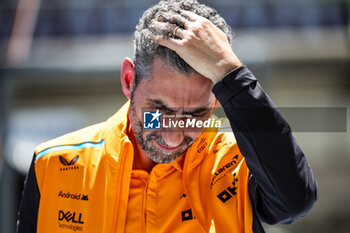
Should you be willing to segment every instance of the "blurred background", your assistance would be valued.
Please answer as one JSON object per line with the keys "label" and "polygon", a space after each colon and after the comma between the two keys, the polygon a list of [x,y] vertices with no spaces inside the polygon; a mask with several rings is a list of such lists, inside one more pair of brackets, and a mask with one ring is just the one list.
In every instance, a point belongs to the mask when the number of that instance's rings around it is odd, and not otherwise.
{"label": "blurred background", "polygon": [[[121,64],[124,57],[133,55],[132,34],[143,11],[158,1],[131,0],[0,0],[0,7],[0,233],[15,233],[16,220],[25,174],[29,166],[35,146],[41,142],[79,128],[105,120],[116,111],[126,100],[122,93],[119,79]],[[297,128],[295,136],[306,154],[317,178],[319,187],[319,199],[307,217],[302,218],[292,225],[265,226],[268,233],[307,232],[350,232],[350,135],[348,130],[350,99],[350,65],[349,40],[350,30],[349,22],[350,0],[202,0],[201,2],[213,7],[228,21],[235,34],[233,49],[241,60],[250,68],[279,107],[289,109],[300,108],[315,109],[327,109],[311,120],[301,114],[291,126]],[[306,126],[315,121],[322,127],[303,130],[302,123]],[[326,110],[335,108],[342,110],[339,114]],[[334,123],[341,124],[333,128]]]}

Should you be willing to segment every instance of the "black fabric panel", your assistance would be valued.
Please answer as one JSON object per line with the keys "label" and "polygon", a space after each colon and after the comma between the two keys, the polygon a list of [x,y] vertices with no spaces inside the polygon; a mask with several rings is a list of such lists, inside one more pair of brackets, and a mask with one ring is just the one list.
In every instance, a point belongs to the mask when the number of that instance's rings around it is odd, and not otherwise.
{"label": "black fabric panel", "polygon": [[[259,212],[256,210],[256,206],[258,205],[253,205],[253,220],[252,229],[254,233],[265,233],[265,231],[257,214]],[[251,175],[249,179],[249,183],[248,184],[251,201],[255,204],[257,199],[256,195],[258,195],[258,192],[256,192],[257,184],[255,180],[252,175]]]}
{"label": "black fabric panel", "polygon": [[17,229],[16,233],[35,233],[37,230],[37,224],[38,212],[40,200],[40,194],[37,182],[35,171],[35,154],[34,156],[28,172],[25,180],[24,189],[22,195],[22,199],[18,216]]}
{"label": "black fabric panel", "polygon": [[305,215],[311,208],[317,197],[317,187],[315,178],[309,165],[302,151],[293,136],[290,127],[286,121],[282,116],[274,103],[264,91],[251,72],[245,66],[241,66],[233,71],[220,81],[213,88],[213,92],[222,105],[229,120],[240,150],[244,156],[252,176],[249,186],[253,209],[259,220],[270,224],[281,223],[291,223],[299,217]]}

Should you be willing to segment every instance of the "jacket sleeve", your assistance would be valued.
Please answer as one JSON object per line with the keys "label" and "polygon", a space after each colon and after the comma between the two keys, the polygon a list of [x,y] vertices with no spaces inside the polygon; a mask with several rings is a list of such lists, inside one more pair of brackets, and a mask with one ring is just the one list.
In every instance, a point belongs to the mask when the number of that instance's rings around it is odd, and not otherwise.
{"label": "jacket sleeve", "polygon": [[37,182],[35,171],[35,156],[34,156],[25,180],[23,193],[22,194],[22,200],[20,205],[20,209],[18,214],[17,229],[17,233],[35,233],[37,230],[37,221],[38,213],[40,198],[40,194]]}
{"label": "jacket sleeve", "polygon": [[281,223],[291,223],[299,217],[306,215],[317,198],[317,185],[312,171],[302,151],[293,136],[291,129],[286,121],[281,115],[276,106],[270,98],[264,91],[254,76],[245,66],[241,66],[231,72],[213,87],[213,92],[223,107],[225,113],[229,120],[240,150],[246,160],[247,165],[251,173],[248,185],[254,213],[260,221],[270,224]]}

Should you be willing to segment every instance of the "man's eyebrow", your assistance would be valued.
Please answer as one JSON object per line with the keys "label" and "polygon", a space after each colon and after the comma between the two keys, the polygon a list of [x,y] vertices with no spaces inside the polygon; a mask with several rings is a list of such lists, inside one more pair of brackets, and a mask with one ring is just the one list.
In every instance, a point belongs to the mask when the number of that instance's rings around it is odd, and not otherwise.
{"label": "man's eyebrow", "polygon": [[[166,105],[163,101],[156,99],[145,99],[156,108],[161,110],[165,110],[169,112],[177,112],[178,109],[174,108],[171,108],[167,106]],[[197,108],[189,109],[187,111],[183,111],[183,114],[196,115],[204,115],[208,113],[212,109],[209,107],[201,107]]]}
{"label": "man's eyebrow", "polygon": [[204,115],[208,113],[209,111],[210,113],[211,108],[207,107],[209,108],[205,107],[201,107],[199,108],[195,108],[191,110],[188,110],[183,112],[184,114],[197,115]]}
{"label": "man's eyebrow", "polygon": [[167,105],[163,103],[163,101],[156,99],[146,99],[147,101],[155,107],[159,109],[164,110],[171,112],[176,112],[177,110],[178,109],[171,108],[167,106],[165,106]]}

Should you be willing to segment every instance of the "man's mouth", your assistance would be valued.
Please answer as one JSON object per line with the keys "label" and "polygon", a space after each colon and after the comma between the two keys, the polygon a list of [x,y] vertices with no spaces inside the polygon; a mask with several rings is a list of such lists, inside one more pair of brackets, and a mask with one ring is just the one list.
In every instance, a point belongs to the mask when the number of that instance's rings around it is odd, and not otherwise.
{"label": "man's mouth", "polygon": [[168,152],[173,152],[177,150],[181,147],[181,144],[179,144],[179,145],[175,147],[171,147],[167,145],[161,143],[157,141],[155,141],[155,142],[162,151],[166,152],[170,153]]}

